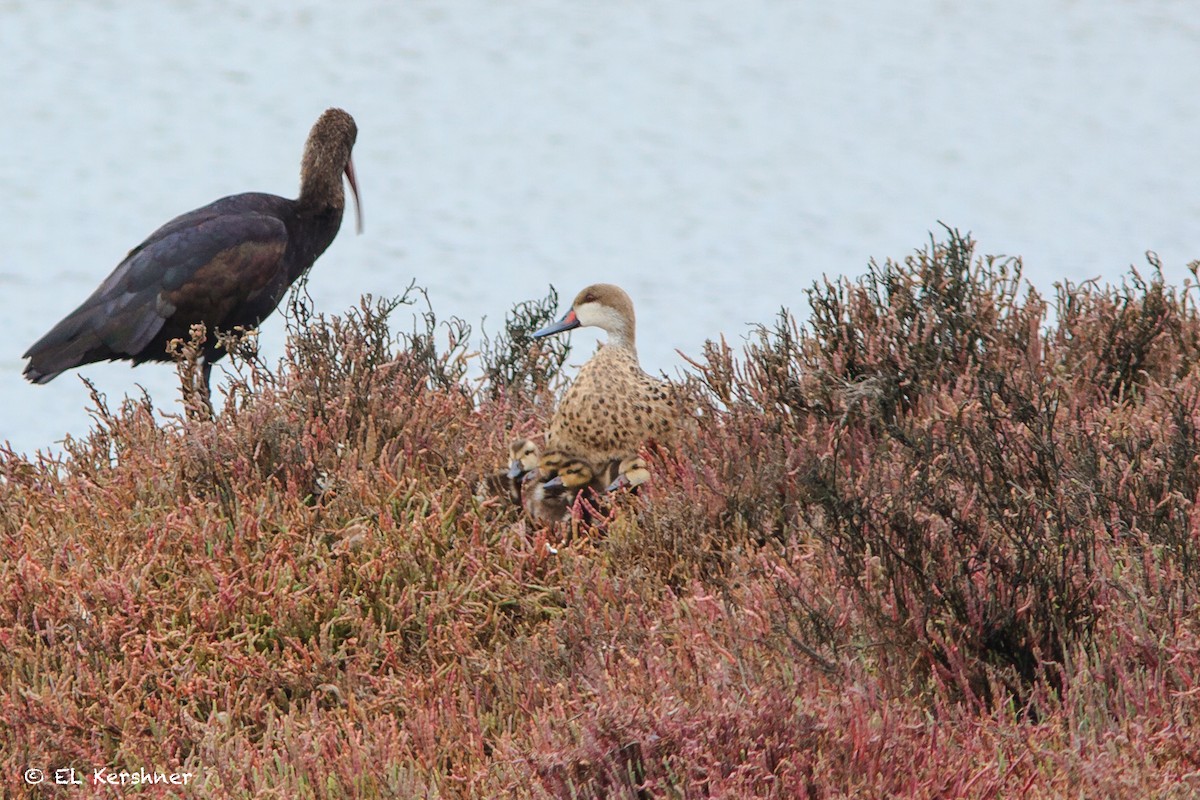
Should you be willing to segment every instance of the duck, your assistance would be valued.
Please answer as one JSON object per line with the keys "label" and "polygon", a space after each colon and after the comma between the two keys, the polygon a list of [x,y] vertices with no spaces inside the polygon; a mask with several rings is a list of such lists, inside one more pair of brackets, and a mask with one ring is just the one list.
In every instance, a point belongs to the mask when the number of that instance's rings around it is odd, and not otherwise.
{"label": "duck", "polygon": [[591,463],[602,464],[621,459],[641,448],[647,439],[670,440],[675,432],[681,415],[671,385],[642,371],[636,349],[636,323],[633,302],[624,290],[613,284],[597,283],[583,289],[575,298],[568,312],[558,321],[535,332],[533,337],[541,338],[581,327],[598,327],[608,334],[607,342],[584,365],[568,389],[552,418],[546,439],[548,446],[577,453]]}

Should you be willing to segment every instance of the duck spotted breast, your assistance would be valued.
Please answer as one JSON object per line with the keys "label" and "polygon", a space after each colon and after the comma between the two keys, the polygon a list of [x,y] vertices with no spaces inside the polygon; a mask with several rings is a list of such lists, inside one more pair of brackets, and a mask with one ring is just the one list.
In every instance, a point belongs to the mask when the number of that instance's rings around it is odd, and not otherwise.
{"label": "duck spotted breast", "polygon": [[537,338],[580,327],[595,326],[608,332],[608,341],[582,368],[564,396],[552,419],[547,436],[547,446],[579,453],[593,463],[605,463],[637,451],[647,439],[669,440],[673,435],[679,418],[679,411],[668,384],[645,373],[640,367],[635,346],[635,317],[632,301],[622,289],[612,284],[595,284],[581,291],[562,320],[535,333]]}

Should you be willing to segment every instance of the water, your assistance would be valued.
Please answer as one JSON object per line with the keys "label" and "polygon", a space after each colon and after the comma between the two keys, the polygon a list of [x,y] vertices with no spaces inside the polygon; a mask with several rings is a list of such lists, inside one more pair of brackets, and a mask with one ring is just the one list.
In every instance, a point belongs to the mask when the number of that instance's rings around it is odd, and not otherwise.
{"label": "water", "polygon": [[[355,115],[361,132],[355,153],[367,230],[356,238],[349,223],[312,273],[311,290],[319,310],[340,313],[364,293],[395,295],[414,278],[428,289],[435,311],[496,329],[514,302],[543,296],[552,282],[567,300],[585,284],[603,279],[625,286],[637,303],[641,357],[647,369],[671,371],[721,333],[734,342],[785,305],[803,311],[803,290],[823,273],[858,275],[870,258],[899,257],[922,245],[940,220],[974,233],[985,252],[1023,255],[1030,279],[1045,292],[1058,280],[1116,279],[1148,249],[1159,252],[1176,282],[1200,251],[1200,163],[1194,141],[1200,125],[1200,32],[1188,4],[1158,1],[837,3],[695,0],[649,2],[397,3],[194,0],[140,4],[0,1],[0,60],[6,125],[0,137],[0,285],[7,307],[0,330],[0,439],[27,453],[87,430],[86,393],[74,372],[40,388],[23,382],[21,352],[90,293],[131,248],[166,219],[226,194],[257,189],[294,197],[303,137],[324,107],[338,104]],[[143,386],[169,411],[178,392],[172,369],[99,364],[82,369],[113,401]],[[269,359],[282,353],[282,323],[273,318],[262,335]],[[597,335],[575,332],[575,362],[584,359]]]}

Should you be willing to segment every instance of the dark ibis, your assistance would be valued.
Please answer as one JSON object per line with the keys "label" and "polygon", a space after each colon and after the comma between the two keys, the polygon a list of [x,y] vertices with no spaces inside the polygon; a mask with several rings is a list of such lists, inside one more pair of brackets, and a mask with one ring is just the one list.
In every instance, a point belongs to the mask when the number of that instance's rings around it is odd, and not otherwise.
{"label": "dark ibis", "polygon": [[336,237],[345,209],[344,174],[353,193],[361,233],[361,208],[351,154],[358,131],[352,116],[339,108],[325,110],[310,131],[303,154],[299,197],[295,200],[264,193],[244,193],[223,198],[169,221],[132,250],[87,300],[28,349],[24,376],[33,383],[46,384],[65,370],[100,361],[129,360],[134,365],[149,361],[170,361],[167,346],[172,339],[189,339],[192,325],[203,322],[208,333],[203,354],[205,389],[207,393],[212,363],[225,354],[217,345],[215,332],[256,327],[273,312],[293,282],[305,274]]}

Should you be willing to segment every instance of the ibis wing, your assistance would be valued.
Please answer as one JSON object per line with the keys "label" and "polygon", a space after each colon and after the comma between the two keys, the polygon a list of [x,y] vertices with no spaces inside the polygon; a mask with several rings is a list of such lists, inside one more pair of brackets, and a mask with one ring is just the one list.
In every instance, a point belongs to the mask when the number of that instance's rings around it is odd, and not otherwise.
{"label": "ibis wing", "polygon": [[287,243],[287,230],[280,218],[260,213],[218,213],[201,210],[172,221],[134,249],[93,294],[25,353],[31,360],[25,372],[33,381],[46,382],[65,369],[100,360],[136,356],[159,334],[168,320],[184,327],[200,321],[215,327],[226,324],[228,313],[278,282]]}
{"label": "ibis wing", "polygon": [[204,322],[211,328],[227,328],[238,325],[255,326],[275,307],[290,281],[284,263],[287,242],[287,231],[282,221],[275,217],[264,215],[244,215],[234,227],[224,218],[198,227],[196,233],[209,241],[220,241],[222,245],[212,247],[207,258],[188,261],[182,258],[172,262],[179,265],[165,270],[156,302],[161,310],[187,323]]}

